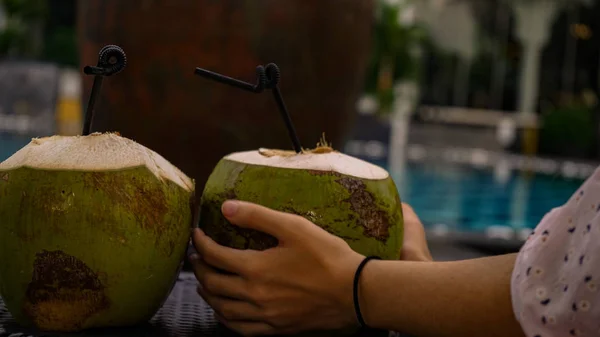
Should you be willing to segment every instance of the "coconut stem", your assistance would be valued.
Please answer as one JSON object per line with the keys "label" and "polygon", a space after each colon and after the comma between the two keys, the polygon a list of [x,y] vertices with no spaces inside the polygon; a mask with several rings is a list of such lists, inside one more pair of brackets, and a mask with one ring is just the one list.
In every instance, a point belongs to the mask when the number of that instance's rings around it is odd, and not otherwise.
{"label": "coconut stem", "polygon": [[295,151],[298,153],[302,153],[302,147],[296,132],[295,128],[281,94],[278,84],[280,77],[280,70],[276,64],[271,63],[264,67],[260,65],[256,67],[257,77],[257,83],[253,85],[230,77],[197,67],[195,70],[195,74],[218,82],[226,84],[255,93],[260,93],[265,89],[272,89],[274,97],[278,106],[279,110],[287,129]]}
{"label": "coconut stem", "polygon": [[91,126],[94,115],[94,110],[101,88],[104,76],[110,76],[120,72],[126,67],[126,55],[122,48],[115,45],[105,45],[100,51],[97,66],[86,66],[83,70],[86,75],[95,75],[93,85],[86,112],[83,128],[82,135],[86,136],[90,134]]}

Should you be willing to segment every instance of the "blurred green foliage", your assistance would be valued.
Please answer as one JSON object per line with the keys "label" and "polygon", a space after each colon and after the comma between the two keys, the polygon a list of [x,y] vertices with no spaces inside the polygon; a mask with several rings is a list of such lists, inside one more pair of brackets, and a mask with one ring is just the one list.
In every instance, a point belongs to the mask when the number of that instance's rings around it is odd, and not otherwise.
{"label": "blurred green foliage", "polygon": [[597,122],[594,117],[594,110],[582,103],[574,103],[558,107],[542,115],[542,127],[540,133],[540,152],[545,155],[565,157],[577,157],[590,158],[594,156],[596,137]]}
{"label": "blurred green foliage", "polygon": [[23,29],[17,25],[9,21],[8,20],[4,29],[0,31],[0,59],[8,55],[11,50],[17,49],[21,50],[24,49],[26,39],[24,35]]}
{"label": "blurred green foliage", "polygon": [[29,58],[34,58],[40,56],[40,51],[35,44],[34,31],[35,24],[42,22],[46,17],[48,8],[46,0],[0,0],[0,5],[4,10],[6,17],[6,26],[0,32],[0,59],[9,56]]}
{"label": "blurred green foliage", "polygon": [[75,28],[62,26],[60,27],[56,27],[47,37],[43,52],[43,59],[47,61],[53,62],[63,66],[67,66],[78,67],[78,54]]}
{"label": "blurred green foliage", "polygon": [[400,19],[402,15],[402,11],[407,10],[413,0],[407,0],[400,2],[391,2],[379,0],[373,32],[374,38],[370,61],[368,67],[365,90],[367,94],[374,95],[379,103],[378,114],[384,115],[389,113],[394,102],[393,85],[400,80],[411,80],[418,81],[420,74],[420,65],[421,59],[418,53],[420,46],[428,37],[425,28],[415,23],[409,23],[403,24]]}
{"label": "blurred green foliage", "polygon": [[50,9],[46,24],[46,33],[42,59],[65,66],[78,67],[78,50],[76,30],[76,10],[77,0],[47,0],[49,4]]}
{"label": "blurred green foliage", "polygon": [[9,17],[18,17],[25,22],[30,22],[45,17],[48,9],[46,0],[2,0],[2,5],[6,12]]}
{"label": "blurred green foliage", "polygon": [[74,22],[75,0],[0,0],[0,5],[6,14],[6,25],[0,31],[0,59],[9,57],[17,59],[32,59],[43,61],[52,62],[62,66],[77,66],[78,62],[77,54],[76,31]]}

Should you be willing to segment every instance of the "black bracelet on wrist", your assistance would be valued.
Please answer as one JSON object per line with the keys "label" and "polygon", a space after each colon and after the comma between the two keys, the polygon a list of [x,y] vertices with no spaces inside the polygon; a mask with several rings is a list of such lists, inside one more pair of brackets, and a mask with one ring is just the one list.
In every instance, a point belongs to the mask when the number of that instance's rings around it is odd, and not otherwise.
{"label": "black bracelet on wrist", "polygon": [[368,328],[363,318],[361,313],[358,294],[358,290],[360,275],[363,269],[367,262],[371,260],[381,260],[381,258],[376,256],[369,256],[364,258],[362,262],[359,265],[355,273],[353,287],[353,296],[355,312],[359,323],[362,328]]}

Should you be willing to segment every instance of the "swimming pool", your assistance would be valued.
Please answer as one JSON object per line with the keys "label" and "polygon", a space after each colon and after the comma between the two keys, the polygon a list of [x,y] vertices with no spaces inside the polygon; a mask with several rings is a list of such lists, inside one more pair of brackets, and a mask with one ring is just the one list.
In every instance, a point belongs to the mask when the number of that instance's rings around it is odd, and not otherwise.
{"label": "swimming pool", "polygon": [[[541,219],[550,209],[561,205],[574,193],[583,181],[579,179],[568,179],[559,175],[527,174],[517,171],[512,171],[501,173],[488,169],[478,169],[465,165],[442,163],[407,163],[403,173],[392,173],[403,201],[411,204],[425,225],[431,230],[443,230],[451,232],[480,233],[489,232],[489,228],[503,228],[515,230],[534,228]],[[0,134],[0,161],[5,159],[30,141],[31,137]]]}
{"label": "swimming pool", "polygon": [[0,163],[6,159],[25,145],[30,141],[32,137],[27,136],[23,135],[17,135],[9,133],[0,132]]}
{"label": "swimming pool", "polygon": [[484,232],[491,227],[503,227],[515,230],[526,229],[533,229],[548,211],[565,203],[584,181],[580,179],[567,179],[558,175],[552,176],[541,174],[528,174],[524,172],[514,171],[501,174],[488,169],[476,169],[465,165],[435,164],[420,164],[408,163],[403,175],[394,177],[402,199],[413,207],[425,225],[429,227],[442,226],[449,230],[457,230],[463,232]]}

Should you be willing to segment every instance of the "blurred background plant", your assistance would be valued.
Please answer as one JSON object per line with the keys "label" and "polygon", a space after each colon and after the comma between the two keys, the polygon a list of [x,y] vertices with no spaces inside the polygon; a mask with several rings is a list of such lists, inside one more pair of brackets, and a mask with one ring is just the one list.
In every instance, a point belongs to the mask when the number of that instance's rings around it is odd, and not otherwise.
{"label": "blurred background plant", "polygon": [[8,57],[13,58],[35,58],[41,56],[43,38],[39,35],[47,14],[47,1],[43,0],[1,0],[2,9],[4,13],[4,22],[0,31],[0,57],[4,58]]}
{"label": "blurred background plant", "polygon": [[425,27],[416,22],[414,15],[414,0],[379,0],[377,9],[375,13],[374,30],[374,38],[365,86],[365,93],[375,99],[377,103],[376,116],[386,116],[390,114],[396,97],[394,89],[395,84],[402,81],[418,82],[421,68],[420,46],[427,40],[427,32]]}
{"label": "blurred background plant", "polygon": [[594,114],[597,113],[595,104],[583,96],[568,100],[569,102],[550,109],[541,115],[541,119],[543,126],[540,133],[540,153],[547,156],[557,157],[578,158],[584,158],[589,159],[594,158],[596,149],[597,127],[597,121]]}
{"label": "blurred background plant", "polygon": [[40,60],[54,63],[65,66],[76,66],[78,62],[77,55],[76,35],[74,21],[74,1],[66,0],[0,0],[0,59],[21,59]]}

